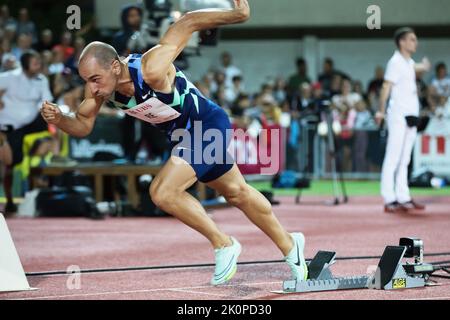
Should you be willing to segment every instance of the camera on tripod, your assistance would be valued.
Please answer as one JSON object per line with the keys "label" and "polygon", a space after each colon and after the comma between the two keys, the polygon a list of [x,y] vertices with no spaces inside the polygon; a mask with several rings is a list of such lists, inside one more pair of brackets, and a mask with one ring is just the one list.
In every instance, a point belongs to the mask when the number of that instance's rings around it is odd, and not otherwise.
{"label": "camera on tripod", "polygon": [[[131,37],[128,43],[128,49],[132,52],[144,52],[158,44],[161,37],[165,34],[172,24],[176,22],[184,13],[200,9],[211,8],[231,8],[231,3],[227,0],[213,0],[193,1],[185,0],[180,2],[178,10],[174,10],[172,1],[168,0],[144,0],[142,3],[144,14],[144,20],[141,26],[140,30],[136,31]],[[175,65],[181,69],[187,69],[188,65],[187,56],[200,55],[200,45],[207,46],[217,46],[219,35],[218,29],[210,29],[194,33],[187,44],[185,48],[175,62]]]}

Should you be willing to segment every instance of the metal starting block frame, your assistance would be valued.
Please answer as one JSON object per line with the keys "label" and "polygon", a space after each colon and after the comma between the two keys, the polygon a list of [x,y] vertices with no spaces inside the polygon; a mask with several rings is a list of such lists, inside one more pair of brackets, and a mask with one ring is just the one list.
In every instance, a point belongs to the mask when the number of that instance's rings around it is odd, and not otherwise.
{"label": "metal starting block frame", "polygon": [[291,280],[284,281],[283,286],[283,291],[288,293],[301,292],[314,292],[336,290],[355,289],[368,288],[368,282],[372,279],[368,276],[342,277],[334,278],[330,269],[331,265],[335,263],[336,252],[323,251],[319,251],[312,260],[308,263],[308,280],[301,281]]}
{"label": "metal starting block frame", "polygon": [[[387,246],[379,262],[377,270],[373,275],[369,275],[346,277],[334,277],[330,268],[336,261],[336,252],[323,251],[319,251],[312,260],[308,263],[308,279],[300,281],[292,280],[283,281],[283,293],[298,293],[356,289],[367,289],[365,288],[387,290],[413,288],[424,287],[427,283],[428,278],[434,266],[422,263],[423,251],[423,243],[420,239],[412,238],[402,238],[399,246]],[[415,264],[401,264],[404,257],[417,257],[415,253],[417,248],[421,247],[420,251],[421,255],[419,261],[417,258]],[[416,270],[422,270],[420,273]]]}

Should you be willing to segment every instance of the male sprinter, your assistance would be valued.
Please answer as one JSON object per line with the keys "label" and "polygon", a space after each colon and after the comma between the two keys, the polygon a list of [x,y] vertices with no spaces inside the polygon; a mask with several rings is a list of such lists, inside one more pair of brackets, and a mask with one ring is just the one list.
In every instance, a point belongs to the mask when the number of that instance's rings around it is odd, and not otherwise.
{"label": "male sprinter", "polygon": [[[170,135],[178,128],[193,132],[194,122],[201,121],[203,130],[213,128],[221,131],[225,137],[225,130],[231,127],[226,113],[217,105],[205,98],[173,63],[177,56],[183,51],[193,32],[246,21],[250,15],[250,10],[247,0],[234,0],[234,9],[212,9],[189,12],[172,25],[157,45],[143,55],[133,54],[124,61],[120,61],[116,51],[109,45],[99,42],[93,42],[86,47],[80,56],[79,67],[80,74],[86,82],[85,98],[74,117],[63,115],[55,105],[44,103],[42,109],[42,115],[47,122],[52,123],[71,135],[80,137],[88,135],[93,128],[96,116],[101,106],[105,102],[119,107],[130,115],[151,123],[164,130]],[[185,191],[198,180],[205,183],[223,195],[229,203],[243,211],[249,219],[273,240],[285,257],[295,279],[303,280],[307,278],[307,268],[303,253],[305,240],[302,233],[289,234],[281,225],[273,213],[270,204],[266,198],[246,183],[237,166],[232,162],[207,164],[189,163],[182,157],[174,156],[172,151],[172,155],[151,184],[150,193],[153,202],[159,207],[177,218],[206,237],[215,249],[215,273],[211,281],[212,285],[223,284],[232,278],[236,271],[238,258],[242,247],[236,239],[223,233],[208,216],[199,202]],[[228,140],[223,136],[223,153],[226,154]],[[183,152],[190,149],[184,148]]]}

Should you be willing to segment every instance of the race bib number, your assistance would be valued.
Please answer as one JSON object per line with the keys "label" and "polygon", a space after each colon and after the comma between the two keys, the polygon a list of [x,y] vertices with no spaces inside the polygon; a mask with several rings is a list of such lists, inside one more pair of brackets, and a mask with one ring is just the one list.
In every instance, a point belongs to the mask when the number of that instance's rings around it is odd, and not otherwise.
{"label": "race bib number", "polygon": [[134,107],[124,110],[122,109],[125,113],[131,116],[150,123],[153,124],[159,124],[173,120],[179,117],[181,114],[171,107],[152,96],[151,98],[140,104]]}

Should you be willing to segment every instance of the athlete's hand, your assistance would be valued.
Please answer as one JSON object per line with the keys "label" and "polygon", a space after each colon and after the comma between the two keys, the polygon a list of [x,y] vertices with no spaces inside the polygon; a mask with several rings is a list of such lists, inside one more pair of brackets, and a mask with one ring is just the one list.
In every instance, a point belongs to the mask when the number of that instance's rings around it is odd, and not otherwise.
{"label": "athlete's hand", "polygon": [[234,0],[234,11],[238,13],[242,16],[242,22],[246,21],[247,20],[250,18],[250,7],[247,0]]}
{"label": "athlete's hand", "polygon": [[379,112],[376,112],[375,117],[375,121],[378,126],[382,126],[381,125],[385,117],[383,113]]}
{"label": "athlete's hand", "polygon": [[427,72],[430,71],[431,67],[431,64],[428,58],[426,57],[425,56],[422,60],[422,63],[423,67]]}
{"label": "athlete's hand", "polygon": [[41,114],[43,118],[47,123],[56,125],[60,122],[62,115],[62,113],[58,106],[55,104],[45,101],[42,105],[41,110]]}

